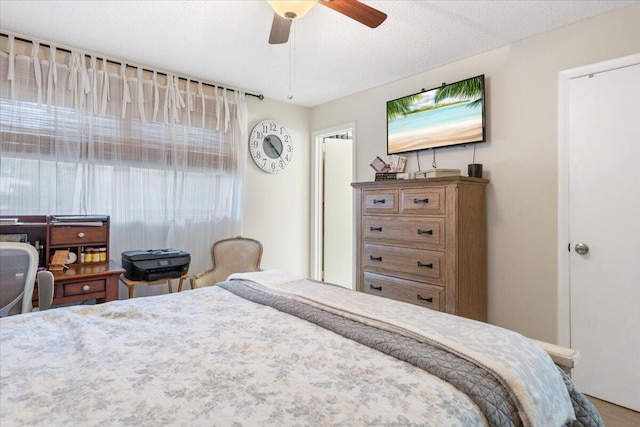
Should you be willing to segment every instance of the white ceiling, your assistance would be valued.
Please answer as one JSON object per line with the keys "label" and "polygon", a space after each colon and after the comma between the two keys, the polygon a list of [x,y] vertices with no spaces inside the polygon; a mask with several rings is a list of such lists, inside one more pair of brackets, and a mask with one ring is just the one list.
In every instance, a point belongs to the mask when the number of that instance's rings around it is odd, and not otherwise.
{"label": "white ceiling", "polygon": [[525,1],[521,0],[501,1],[472,0],[468,1],[363,1],[389,15],[387,19],[378,29],[371,29],[319,4],[294,24],[293,33],[295,66],[293,86],[289,93],[291,45],[268,45],[273,12],[266,0],[152,1],[27,1],[0,0],[0,29],[92,52],[193,78],[263,94],[267,97],[309,107],[384,84],[499,47],[630,4],[635,1]]}

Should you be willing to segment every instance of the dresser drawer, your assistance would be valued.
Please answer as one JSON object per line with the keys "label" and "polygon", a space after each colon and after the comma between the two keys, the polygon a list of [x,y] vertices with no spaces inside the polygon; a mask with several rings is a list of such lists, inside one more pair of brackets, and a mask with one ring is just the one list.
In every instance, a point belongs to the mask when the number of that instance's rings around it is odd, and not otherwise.
{"label": "dresser drawer", "polygon": [[364,216],[362,223],[362,235],[365,242],[386,243],[402,246],[411,246],[421,248],[444,250],[445,246],[445,218],[385,216]]}
{"label": "dresser drawer", "polygon": [[78,282],[68,283],[63,284],[64,289],[63,294],[64,297],[80,295],[88,294],[101,293],[105,293],[106,284],[104,279],[102,280],[98,280]]}
{"label": "dresser drawer", "polygon": [[399,210],[400,214],[412,214],[423,215],[427,214],[436,215],[444,215],[446,212],[445,187],[431,187],[420,189],[402,189],[400,193]]}
{"label": "dresser drawer", "polygon": [[50,245],[55,246],[63,245],[92,244],[104,244],[107,240],[107,227],[103,225],[103,226],[92,227],[82,226],[51,226],[51,236]]}
{"label": "dresser drawer", "polygon": [[364,271],[363,291],[373,295],[377,295],[426,307],[440,311],[445,311],[445,296],[444,287],[431,285],[413,281],[400,279],[370,272]]}
{"label": "dresser drawer", "polygon": [[426,280],[431,283],[440,284],[444,284],[443,270],[445,254],[442,252],[418,249],[370,244],[365,243],[362,258],[362,263],[363,269],[382,273],[387,272],[391,273],[395,276],[418,280]]}
{"label": "dresser drawer", "polygon": [[363,213],[380,213],[382,214],[387,213],[398,213],[398,190],[365,190],[363,193]]}

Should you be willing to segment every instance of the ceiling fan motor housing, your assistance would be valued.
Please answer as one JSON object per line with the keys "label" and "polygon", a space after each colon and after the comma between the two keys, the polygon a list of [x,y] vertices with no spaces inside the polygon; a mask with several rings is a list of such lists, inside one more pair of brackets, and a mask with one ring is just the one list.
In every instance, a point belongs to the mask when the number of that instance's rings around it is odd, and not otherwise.
{"label": "ceiling fan motor housing", "polygon": [[282,44],[288,41],[292,21],[302,17],[306,14],[318,3],[346,16],[371,28],[376,28],[386,20],[387,16],[386,14],[363,3],[357,0],[267,0],[275,12],[269,39],[269,44]]}
{"label": "ceiling fan motor housing", "polygon": [[296,1],[276,0],[267,0],[277,14],[285,18],[290,19],[301,18],[306,14],[317,4],[317,0],[300,0]]}

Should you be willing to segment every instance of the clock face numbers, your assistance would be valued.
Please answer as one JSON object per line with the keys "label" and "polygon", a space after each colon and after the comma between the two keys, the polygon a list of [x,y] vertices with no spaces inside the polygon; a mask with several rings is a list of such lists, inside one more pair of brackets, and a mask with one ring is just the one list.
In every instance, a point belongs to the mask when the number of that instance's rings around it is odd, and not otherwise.
{"label": "clock face numbers", "polygon": [[266,120],[257,124],[253,129],[250,135],[249,144],[250,155],[257,166],[264,171],[271,173],[276,173],[286,168],[292,159],[293,155],[293,141],[287,129],[276,121],[270,120]]}

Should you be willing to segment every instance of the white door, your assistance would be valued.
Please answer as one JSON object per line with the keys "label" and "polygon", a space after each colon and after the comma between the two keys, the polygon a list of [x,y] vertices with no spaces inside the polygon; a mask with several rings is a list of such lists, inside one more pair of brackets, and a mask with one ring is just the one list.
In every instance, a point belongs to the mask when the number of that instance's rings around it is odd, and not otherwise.
{"label": "white door", "polygon": [[352,170],[352,139],[324,138],[324,178],[323,251],[323,281],[336,284],[353,289],[353,207]]}
{"label": "white door", "polygon": [[[569,233],[571,253],[569,257],[571,337],[571,347],[581,351],[581,357],[572,375],[576,383],[584,393],[640,412],[640,65],[633,65],[608,71],[571,79],[569,83]],[[581,251],[577,244],[584,244]]]}

